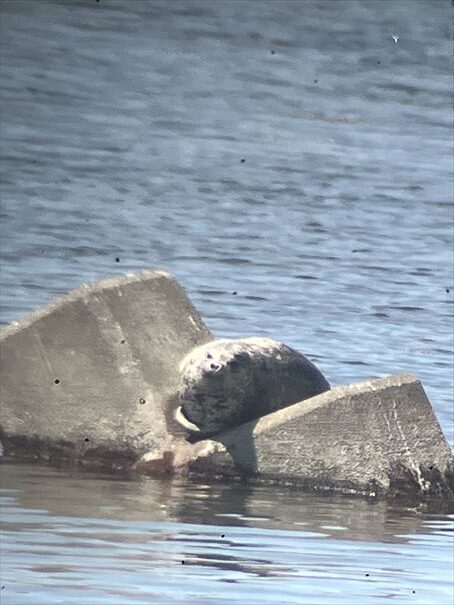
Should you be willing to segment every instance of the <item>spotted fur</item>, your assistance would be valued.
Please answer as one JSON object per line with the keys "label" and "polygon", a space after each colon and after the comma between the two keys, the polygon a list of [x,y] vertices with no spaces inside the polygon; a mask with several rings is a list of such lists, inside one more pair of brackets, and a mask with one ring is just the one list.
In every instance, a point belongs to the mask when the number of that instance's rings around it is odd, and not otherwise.
{"label": "spotted fur", "polygon": [[217,433],[323,392],[331,387],[319,370],[304,356],[286,345],[267,338],[246,338],[235,340],[216,340],[193,349],[183,360],[180,365],[180,385],[178,393],[179,402],[178,419],[183,424],[187,422],[187,427],[193,432],[200,431],[200,437]]}

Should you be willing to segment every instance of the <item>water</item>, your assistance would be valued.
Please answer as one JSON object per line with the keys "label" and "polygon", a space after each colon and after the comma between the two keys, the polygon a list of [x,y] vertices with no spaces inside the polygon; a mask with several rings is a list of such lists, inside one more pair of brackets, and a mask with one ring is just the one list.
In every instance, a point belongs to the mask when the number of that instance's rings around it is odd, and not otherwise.
{"label": "water", "polygon": [[[217,337],[261,335],[279,339],[308,354],[334,385],[402,371],[411,372],[421,378],[451,445],[453,435],[452,309],[454,301],[452,171],[452,6],[447,2],[255,2],[251,1],[207,2],[5,0],[0,4],[1,82],[1,322],[8,323],[80,283],[147,267],[161,267],[176,275]],[[433,604],[452,602],[452,543],[447,534],[452,518],[433,518],[416,511],[390,511],[374,506],[277,491],[165,483],[78,478],[75,491],[67,492],[68,476],[48,470],[4,465],[7,488],[2,513],[6,528],[2,545],[2,604],[81,603],[230,602],[362,603],[386,601]],[[107,494],[104,506],[92,502],[93,491]],[[361,518],[368,520],[359,536],[350,534]],[[233,516],[216,517],[220,501]],[[186,513],[172,510],[184,502]]]}
{"label": "water", "polygon": [[110,604],[213,603],[311,603],[362,605],[385,602],[440,605],[452,603],[453,570],[450,561],[453,545],[452,520],[407,509],[394,510],[382,503],[375,504],[343,498],[322,499],[295,491],[275,488],[271,500],[268,488],[218,484],[208,485],[151,480],[133,482],[105,477],[71,475],[37,466],[3,465],[2,470],[4,490],[2,506],[2,569],[3,603],[22,605],[50,605],[57,603],[84,605]]}

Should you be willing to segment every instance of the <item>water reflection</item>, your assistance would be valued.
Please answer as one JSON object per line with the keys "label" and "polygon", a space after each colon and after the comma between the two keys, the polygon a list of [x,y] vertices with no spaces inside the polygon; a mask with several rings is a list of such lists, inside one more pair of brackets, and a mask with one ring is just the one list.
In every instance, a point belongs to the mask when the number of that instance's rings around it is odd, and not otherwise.
{"label": "water reflection", "polygon": [[5,605],[78,604],[88,605],[117,602],[122,605],[190,602],[199,603],[333,603],[362,605],[392,599],[399,603],[407,603],[408,596],[417,595],[420,603],[450,603],[452,592],[447,536],[453,530],[449,517],[427,515],[411,509],[393,509],[382,503],[373,504],[342,498],[308,496],[292,490],[233,485],[117,478],[59,471],[37,465],[6,464],[2,465],[2,584]]}
{"label": "water reflection", "polygon": [[276,486],[253,486],[242,483],[217,483],[205,484],[188,480],[137,478],[131,479],[76,471],[71,474],[38,465],[4,463],[1,468],[3,492],[14,498],[17,506],[32,511],[44,511],[54,517],[68,516],[122,520],[127,522],[144,521],[167,521],[195,524],[223,525],[309,532],[341,539],[389,542],[406,542],[405,535],[412,535],[427,529],[421,509],[403,508],[380,501],[374,503],[342,496],[323,496],[305,493],[295,489]]}

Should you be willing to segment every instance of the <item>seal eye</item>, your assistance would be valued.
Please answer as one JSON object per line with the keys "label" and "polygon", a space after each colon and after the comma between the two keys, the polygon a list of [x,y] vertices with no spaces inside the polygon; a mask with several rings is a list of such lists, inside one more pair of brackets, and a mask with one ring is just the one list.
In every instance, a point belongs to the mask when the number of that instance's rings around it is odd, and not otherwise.
{"label": "seal eye", "polygon": [[207,353],[206,356],[207,359],[212,359],[212,355],[209,353]]}

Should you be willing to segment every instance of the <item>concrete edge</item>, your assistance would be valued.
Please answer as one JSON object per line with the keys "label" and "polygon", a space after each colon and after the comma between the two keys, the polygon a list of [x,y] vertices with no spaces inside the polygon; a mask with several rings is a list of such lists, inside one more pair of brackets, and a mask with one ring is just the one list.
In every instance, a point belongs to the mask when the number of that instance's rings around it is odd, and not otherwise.
{"label": "concrete edge", "polygon": [[182,287],[173,275],[164,270],[145,269],[138,272],[130,272],[110,277],[94,282],[89,282],[83,283],[71,289],[65,294],[53,299],[46,304],[31,312],[24,315],[21,319],[15,320],[4,326],[0,326],[0,341],[19,331],[29,326],[38,320],[66,304],[85,297],[93,292],[109,290],[123,285],[140,281],[147,279],[165,277],[175,283],[180,289]]}
{"label": "concrete edge", "polygon": [[310,398],[275,411],[260,418],[244,424],[238,427],[221,433],[212,441],[229,442],[238,436],[238,430],[251,431],[257,434],[268,429],[276,424],[276,418],[283,417],[287,421],[301,416],[302,410],[307,413],[318,408],[322,407],[336,395],[339,399],[348,396],[363,394],[383,389],[382,381],[385,379],[389,382],[386,388],[391,388],[405,384],[412,384],[414,383],[422,385],[420,380],[414,375],[407,373],[395,374],[385,376],[347,385],[340,385],[332,387],[330,390]]}
{"label": "concrete edge", "polygon": [[[425,502],[452,512],[454,508],[454,458],[452,449],[446,439],[436,416],[432,408],[432,419],[434,430],[438,432],[444,453],[441,459],[434,459],[434,466],[430,463],[422,463],[415,469],[399,460],[392,462],[387,476],[389,481],[382,482],[379,477],[360,482],[339,479],[333,480],[328,476],[290,475],[259,471],[242,466],[245,458],[241,451],[247,452],[257,438],[282,424],[291,423],[293,419],[300,420],[307,414],[332,402],[333,394],[340,400],[378,391],[385,391],[407,385],[414,385],[422,391],[430,405],[420,380],[413,375],[404,373],[336,387],[327,392],[276,411],[265,416],[219,434],[216,437],[198,442],[200,449],[194,451],[189,460],[187,455],[173,462],[179,465],[176,472],[183,472],[195,477],[209,476],[216,479],[242,480],[259,485],[277,484],[298,487],[304,490],[322,493],[335,493],[377,499],[386,498],[391,500],[398,499],[414,504]],[[383,385],[385,379],[387,384]]]}

